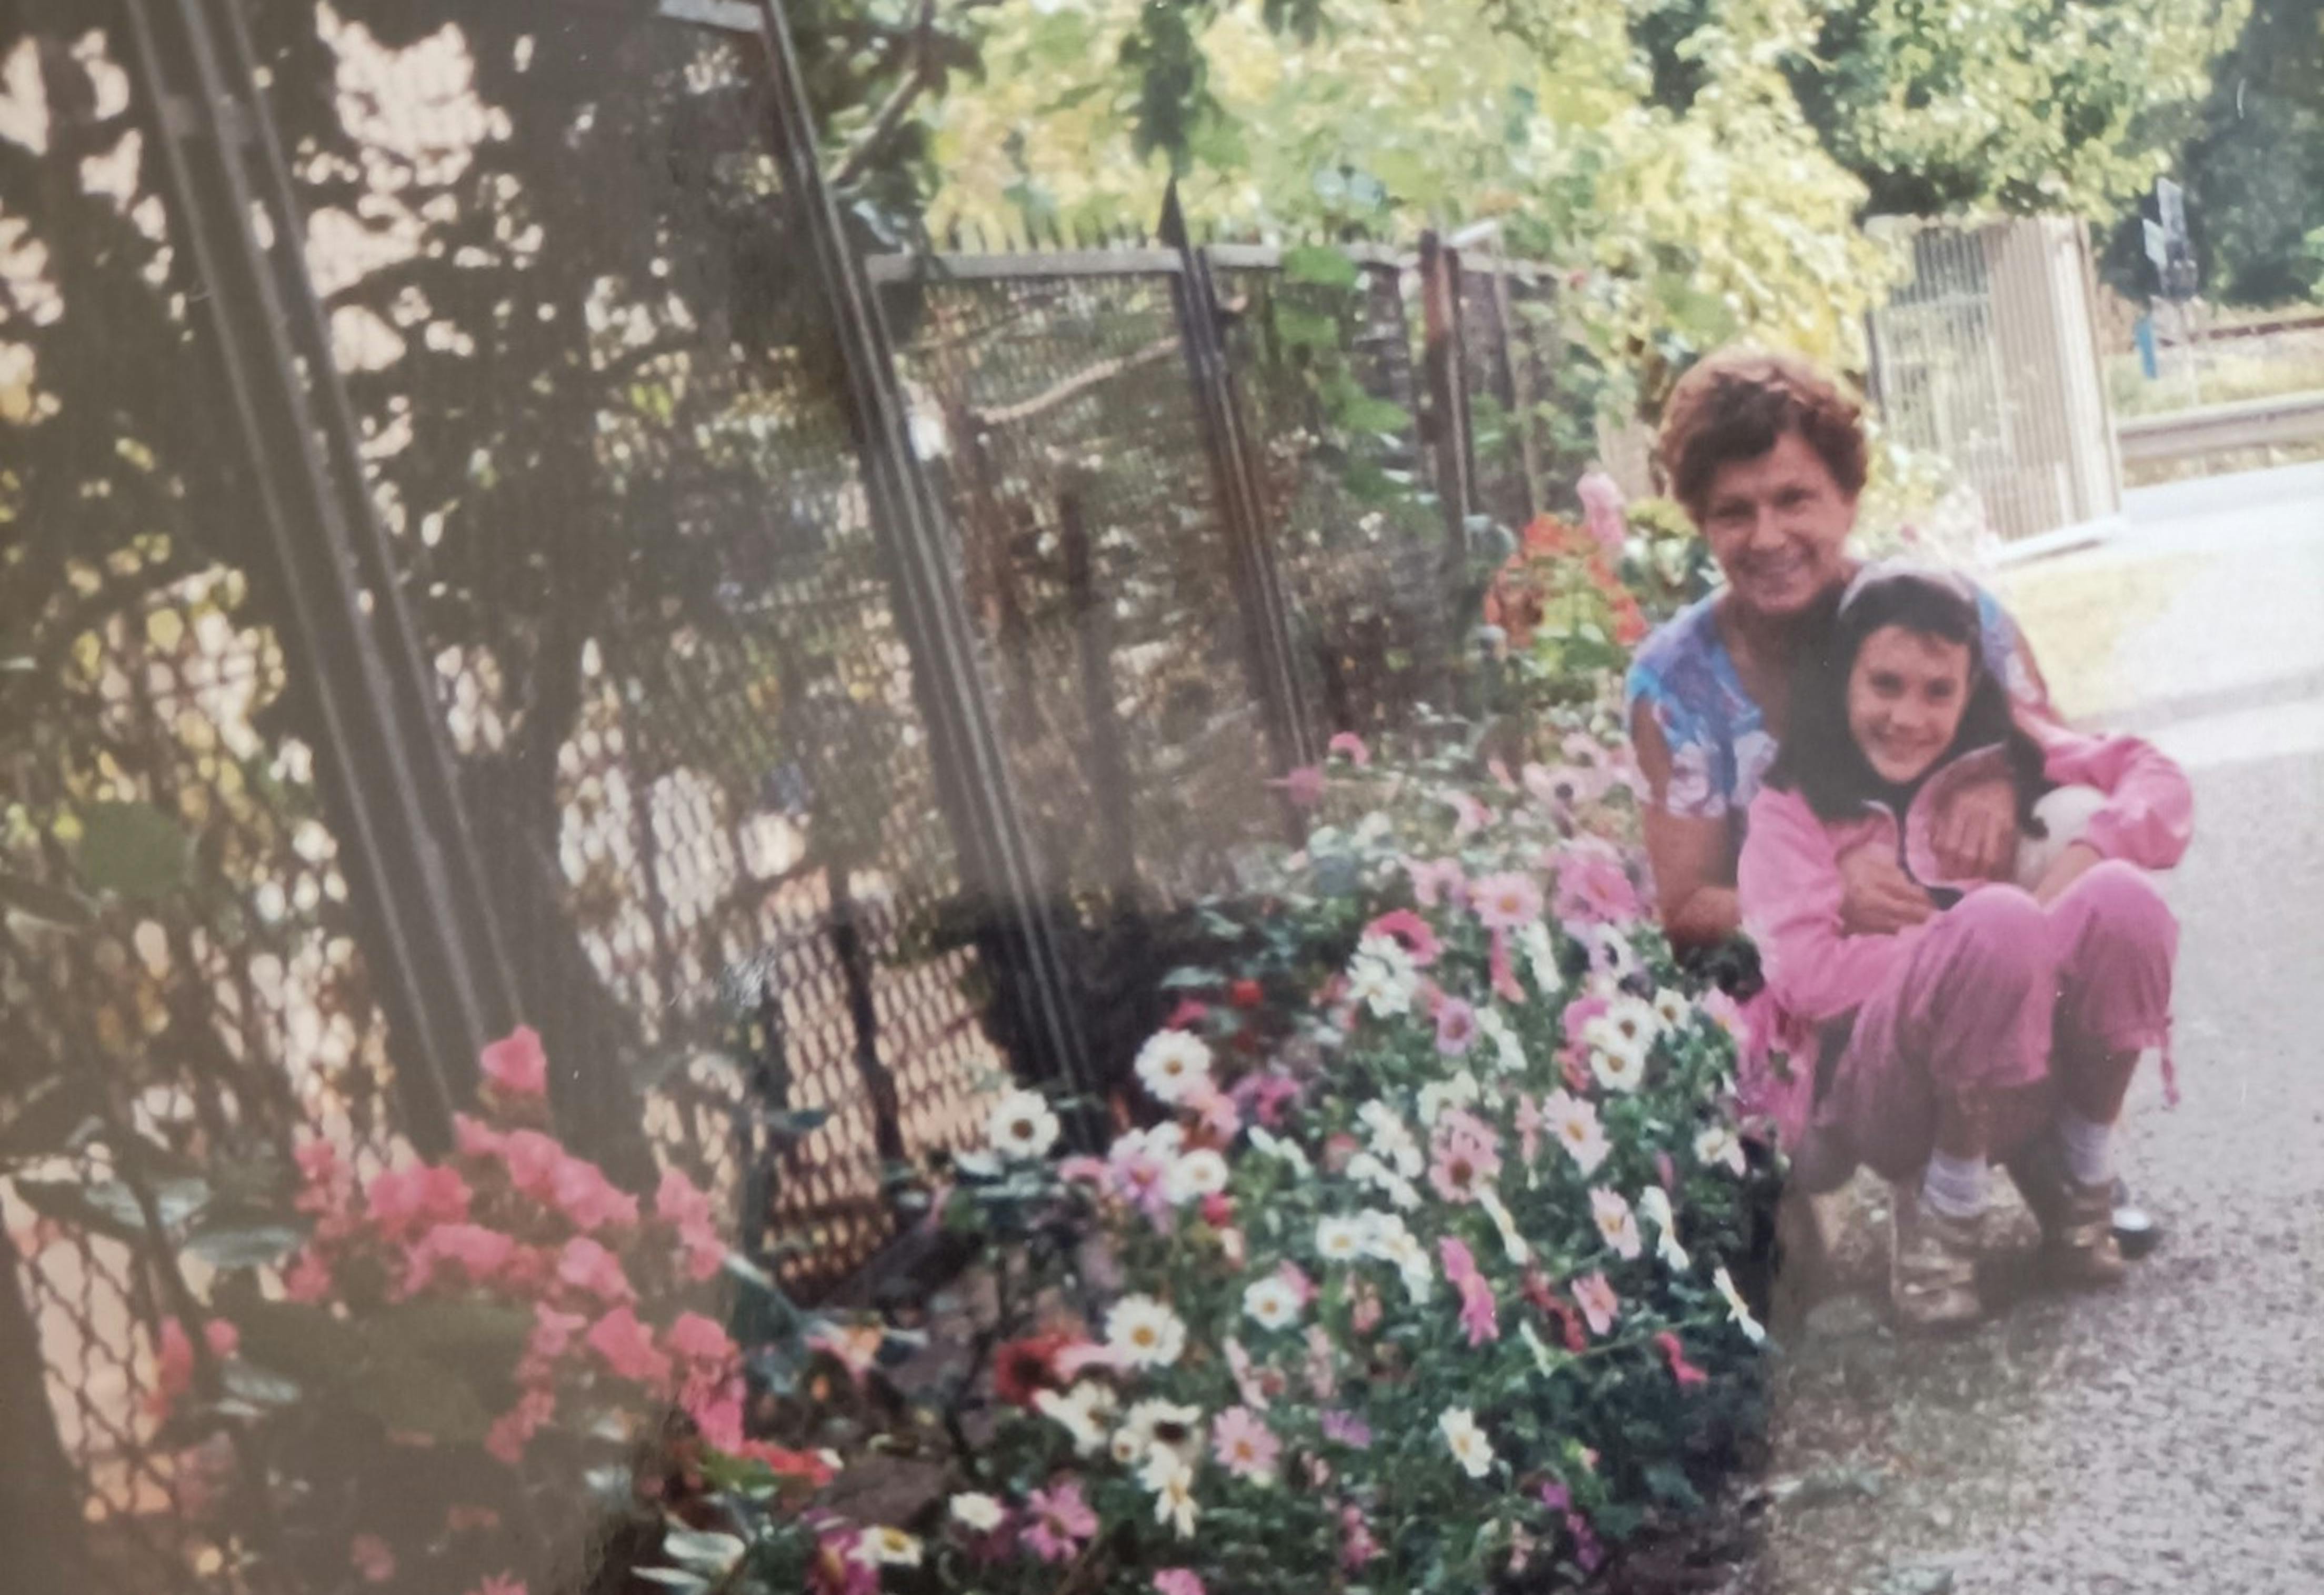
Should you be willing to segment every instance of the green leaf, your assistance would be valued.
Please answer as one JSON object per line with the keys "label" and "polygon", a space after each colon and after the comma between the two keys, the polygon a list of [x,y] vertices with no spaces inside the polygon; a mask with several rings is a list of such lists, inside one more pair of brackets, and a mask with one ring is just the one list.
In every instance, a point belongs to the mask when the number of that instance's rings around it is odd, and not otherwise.
{"label": "green leaf", "polygon": [[361,1332],[365,1353],[339,1386],[342,1393],[358,1408],[396,1431],[422,1434],[447,1444],[481,1443],[493,1418],[472,1388],[435,1359],[416,1355],[389,1342],[383,1332]]}
{"label": "green leaf", "polygon": [[[143,1211],[131,1187],[118,1181],[19,1180],[14,1186],[21,1198],[38,1212],[66,1223],[134,1243],[144,1241],[148,1233]],[[210,1199],[208,1183],[196,1178],[158,1181],[153,1188],[156,1209],[167,1239]]]}
{"label": "green leaf", "polygon": [[82,882],[91,890],[108,892],[133,902],[152,901],[183,887],[190,871],[191,847],[184,830],[175,820],[153,806],[139,803],[106,802],[94,805],[81,814],[82,836],[76,862]]}
{"label": "green leaf", "polygon": [[204,1225],[185,1241],[184,1252],[221,1270],[263,1267],[274,1263],[304,1242],[308,1232],[306,1226],[279,1221],[264,1220],[244,1222]]}
{"label": "green leaf", "polygon": [[666,1533],[662,1547],[665,1554],[688,1567],[699,1569],[713,1576],[722,1576],[741,1558],[747,1549],[745,1542],[733,1535],[673,1526]]}
{"label": "green leaf", "polygon": [[1376,434],[1403,434],[1411,427],[1411,415],[1405,408],[1391,401],[1359,392],[1334,406],[1333,419],[1336,425],[1351,432]]}
{"label": "green leaf", "polygon": [[678,1569],[650,1567],[632,1570],[635,1577],[691,1595],[709,1590],[709,1581],[696,1574]]}
{"label": "green leaf", "polygon": [[1282,256],[1283,275],[1290,281],[1341,289],[1351,289],[1360,281],[1360,267],[1342,251],[1327,245],[1307,244],[1290,248]]}
{"label": "green leaf", "polygon": [[222,1364],[220,1377],[226,1397],[258,1408],[296,1406],[304,1397],[303,1388],[295,1379],[258,1367],[238,1356]]}

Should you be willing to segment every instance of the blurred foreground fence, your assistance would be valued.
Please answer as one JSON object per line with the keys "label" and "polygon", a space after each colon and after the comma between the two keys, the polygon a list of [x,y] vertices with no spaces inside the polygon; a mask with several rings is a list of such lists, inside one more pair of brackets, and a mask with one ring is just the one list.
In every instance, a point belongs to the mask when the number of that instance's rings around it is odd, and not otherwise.
{"label": "blurred foreground fence", "polygon": [[[522,1019],[544,1031],[566,1137],[635,1182],[684,1166],[731,1204],[740,1244],[807,1294],[837,1286],[896,1235],[883,1171],[981,1135],[980,1098],[1008,1074],[1102,1089],[1157,1017],[1145,937],[1154,917],[1227,883],[1235,848],[1284,832],[1277,779],[1337,733],[1405,725],[1451,692],[1466,630],[1449,598],[1487,522],[1520,523],[1571,484],[1555,436],[1554,301],[1532,268],[1453,253],[1193,248],[1173,217],[1160,243],[1094,252],[864,258],[825,190],[779,19],[752,5],[515,5],[24,0],[0,41],[0,559],[1,1126],[65,1080],[189,1159],[257,1158],[322,1137],[369,1168],[444,1144],[482,1042]],[[92,1525],[90,1587],[146,1592],[225,1577],[199,1529],[204,1507],[152,1415],[159,1286],[137,1249],[55,1223],[0,1181],[0,1542],[41,1544],[60,1512]],[[88,1160],[60,1153],[18,1174],[87,1177]]]}

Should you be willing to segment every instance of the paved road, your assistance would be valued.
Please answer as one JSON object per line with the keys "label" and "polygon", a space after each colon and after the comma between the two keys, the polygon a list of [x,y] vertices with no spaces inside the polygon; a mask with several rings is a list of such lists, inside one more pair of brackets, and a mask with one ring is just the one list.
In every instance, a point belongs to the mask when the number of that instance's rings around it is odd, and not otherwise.
{"label": "paved road", "polygon": [[[1878,1290],[1877,1186],[1858,1185],[1842,1280],[1858,1292],[1825,1303],[1781,1374],[1773,1507],[1757,1587],[1788,1595],[2047,1595],[2324,1592],[2324,1040],[2315,997],[2324,957],[2324,471],[2219,484],[2208,497],[2179,484],[2133,504],[2139,525],[2116,545],[2022,573],[2066,624],[2034,633],[2074,710],[2137,725],[2187,762],[2198,790],[2198,842],[2168,886],[2184,927],[2177,1010],[2184,1105],[2166,1112],[2152,1077],[2135,1091],[2122,1154],[2143,1195],[2169,1222],[2170,1239],[2118,1294],[2074,1299],[2040,1293],[2006,1258],[1997,1283],[2022,1295],[1997,1321],[1957,1343],[1899,1343],[1865,1302]],[[2006,1227],[2029,1247],[2031,1225],[2013,1212]]]}

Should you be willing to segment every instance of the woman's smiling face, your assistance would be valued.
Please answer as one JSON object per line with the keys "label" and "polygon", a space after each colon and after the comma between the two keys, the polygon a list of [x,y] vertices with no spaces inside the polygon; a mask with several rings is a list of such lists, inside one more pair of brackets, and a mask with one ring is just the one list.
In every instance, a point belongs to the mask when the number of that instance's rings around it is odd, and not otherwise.
{"label": "woman's smiling face", "polygon": [[1841,489],[1815,447],[1796,432],[1784,432],[1764,455],[1720,466],[1702,500],[1702,531],[1737,601],[1768,618],[1798,614],[1844,577],[1846,567],[1843,547],[1856,519],[1857,499]]}
{"label": "woman's smiling face", "polygon": [[1970,650],[1967,645],[1890,624],[1870,632],[1858,650],[1848,681],[1847,709],[1849,732],[1876,772],[1887,782],[1904,784],[1923,777],[1952,743],[1965,713],[1969,691]]}

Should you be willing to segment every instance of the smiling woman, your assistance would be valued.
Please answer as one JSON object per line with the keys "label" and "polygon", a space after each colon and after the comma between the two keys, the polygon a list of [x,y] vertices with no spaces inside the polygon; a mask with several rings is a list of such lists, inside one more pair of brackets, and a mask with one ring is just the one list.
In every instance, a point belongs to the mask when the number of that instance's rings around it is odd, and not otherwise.
{"label": "smiling woman", "polygon": [[[1640,647],[1627,685],[1637,761],[1648,786],[1644,825],[1664,925],[1675,944],[1715,945],[1739,928],[1735,872],[1748,811],[1783,735],[1792,675],[1828,632],[1832,610],[1858,566],[1848,549],[1867,468],[1859,406],[1829,377],[1797,357],[1734,348],[1710,356],[1681,379],[1667,407],[1659,448],[1675,493],[1702,533],[1725,579],[1724,589],[1673,617]],[[2008,793],[1990,785],[1968,789],[1937,818],[1935,844],[1960,874],[1989,873],[1997,840],[2007,831]],[[1974,594],[1982,655],[2015,702],[2047,718],[2047,693],[2017,627],[1994,599]],[[1849,925],[1862,930],[1897,929],[1902,911],[1876,883],[1850,881]]]}

